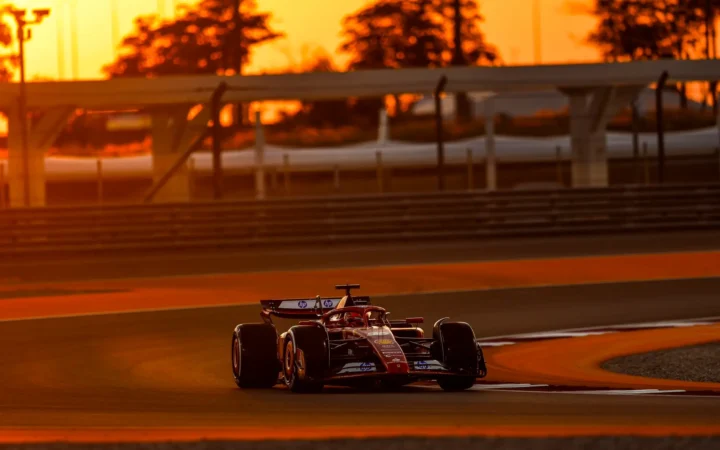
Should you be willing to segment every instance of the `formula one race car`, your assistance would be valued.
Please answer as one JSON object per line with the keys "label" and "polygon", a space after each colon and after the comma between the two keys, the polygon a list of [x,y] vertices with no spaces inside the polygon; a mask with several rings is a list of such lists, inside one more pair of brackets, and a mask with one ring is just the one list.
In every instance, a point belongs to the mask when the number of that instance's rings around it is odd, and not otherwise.
{"label": "formula one race car", "polygon": [[[346,295],[341,298],[263,300],[261,316],[265,323],[237,325],[232,336],[232,370],[237,385],[242,388],[270,388],[282,381],[293,392],[318,392],[326,385],[336,385],[395,388],[421,380],[435,380],[446,391],[466,390],[474,385],[476,378],[485,376],[487,372],[482,350],[476,341],[473,329],[467,323],[449,322],[445,317],[434,324],[431,338],[424,336],[424,331],[416,325],[423,323],[423,318],[409,318],[402,320],[389,320],[387,311],[381,307],[371,305],[369,297],[352,296],[351,291],[360,285],[338,285],[336,289],[346,290]],[[280,318],[300,319],[299,324],[278,335],[272,320],[273,316]]]}

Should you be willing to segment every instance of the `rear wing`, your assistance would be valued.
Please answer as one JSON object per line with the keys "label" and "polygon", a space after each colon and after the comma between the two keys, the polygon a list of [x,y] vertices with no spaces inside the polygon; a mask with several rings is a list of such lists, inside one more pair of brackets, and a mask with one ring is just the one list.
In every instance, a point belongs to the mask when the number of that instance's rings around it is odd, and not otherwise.
{"label": "rear wing", "polygon": [[[334,297],[330,298],[317,297],[316,298],[281,299],[271,300],[261,300],[262,310],[262,316],[265,317],[273,316],[281,318],[300,319],[313,319],[318,318],[324,314],[337,308],[343,298]],[[370,297],[366,296],[353,296],[346,300],[345,306],[370,306]]]}
{"label": "rear wing", "polygon": [[272,315],[280,318],[303,319],[309,319],[318,318],[324,314],[338,307],[343,299],[346,299],[344,306],[370,306],[370,297],[366,296],[351,296],[351,289],[358,289],[360,286],[356,284],[347,284],[345,285],[336,285],[335,288],[346,291],[346,297],[331,297],[325,298],[318,296],[314,298],[281,299],[265,300],[261,300],[262,310],[261,316],[265,319],[269,320]]}
{"label": "rear wing", "polygon": [[336,308],[343,298],[299,298],[295,299],[261,300],[264,315],[265,314],[271,315],[282,318],[316,318],[327,312]]}

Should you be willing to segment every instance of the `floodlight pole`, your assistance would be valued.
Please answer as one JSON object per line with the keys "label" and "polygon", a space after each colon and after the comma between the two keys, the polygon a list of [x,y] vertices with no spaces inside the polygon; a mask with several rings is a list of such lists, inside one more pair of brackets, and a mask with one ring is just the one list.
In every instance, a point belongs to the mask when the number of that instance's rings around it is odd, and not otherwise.
{"label": "floodlight pole", "polygon": [[24,203],[26,207],[31,206],[30,187],[30,163],[28,143],[27,102],[25,60],[25,41],[31,37],[29,33],[26,38],[26,26],[38,24],[50,13],[50,9],[35,9],[33,12],[36,18],[31,21],[25,19],[26,10],[12,10],[10,11],[15,19],[17,26],[17,35],[19,48],[20,81],[18,106],[19,112],[19,122],[21,133],[21,144],[23,167]]}
{"label": "floodlight pole", "polygon": [[19,114],[20,127],[21,133],[21,146],[23,166],[24,204],[27,208],[31,206],[30,189],[30,175],[29,171],[30,167],[28,141],[27,119],[25,63],[24,45],[25,41],[25,23],[23,19],[16,16],[18,27],[19,54],[20,74]]}

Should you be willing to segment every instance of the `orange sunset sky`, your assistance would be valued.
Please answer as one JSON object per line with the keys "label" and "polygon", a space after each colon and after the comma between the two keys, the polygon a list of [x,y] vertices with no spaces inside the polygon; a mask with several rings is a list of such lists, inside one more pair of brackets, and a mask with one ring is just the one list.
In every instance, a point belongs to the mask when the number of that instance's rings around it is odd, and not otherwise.
{"label": "orange sunset sky", "polygon": [[[77,10],[77,76],[84,79],[102,77],[100,66],[111,61],[113,56],[111,8],[112,0],[16,0],[10,3],[27,8],[52,8],[52,14],[43,24],[34,27],[34,38],[26,45],[28,78],[73,78],[71,3],[75,2]],[[287,34],[286,38],[256,48],[251,66],[246,68],[246,73],[255,73],[263,70],[284,67],[302,60],[303,53],[313,52],[318,46],[334,55],[340,40],[341,18],[366,4],[370,0],[257,0],[259,10],[273,12],[273,25]],[[569,4],[588,3],[592,0],[540,0],[542,20],[542,62],[586,62],[598,59],[597,52],[582,43],[582,38],[595,22],[591,17],[572,14]],[[499,46],[505,64],[533,64],[532,0],[480,0],[482,12],[486,18],[483,28],[490,42]],[[118,24],[121,37],[131,30],[133,18],[141,14],[155,13],[162,9],[165,16],[170,17],[178,0],[116,0],[118,7]],[[343,58],[338,56],[337,61],[343,63]],[[65,65],[61,74],[60,65]],[[63,62],[59,63],[59,53]]]}

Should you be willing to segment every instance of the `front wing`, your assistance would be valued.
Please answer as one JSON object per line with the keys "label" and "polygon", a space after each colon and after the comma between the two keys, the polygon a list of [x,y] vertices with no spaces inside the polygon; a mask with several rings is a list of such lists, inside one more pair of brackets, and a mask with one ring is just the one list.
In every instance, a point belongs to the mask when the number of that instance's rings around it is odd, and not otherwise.
{"label": "front wing", "polygon": [[[385,372],[382,363],[367,361],[359,361],[355,362],[346,362],[341,366],[334,369],[331,374],[330,378],[378,377],[389,376],[397,377],[397,374],[389,374]],[[447,368],[437,360],[419,360],[417,361],[408,361],[409,371],[404,376],[416,378],[432,378],[436,376],[451,375],[457,374]]]}
{"label": "front wing", "polygon": [[[331,368],[328,379],[334,379],[373,377],[377,378],[392,377],[406,377],[418,379],[433,379],[443,376],[465,376],[472,375],[467,372],[454,370],[429,355],[406,355],[408,366],[408,372],[401,374],[386,372],[384,363],[378,358],[366,358],[358,359],[344,358],[340,361],[331,361]],[[479,378],[486,377],[487,371],[482,351],[478,345],[478,364],[477,373],[471,374]]]}

